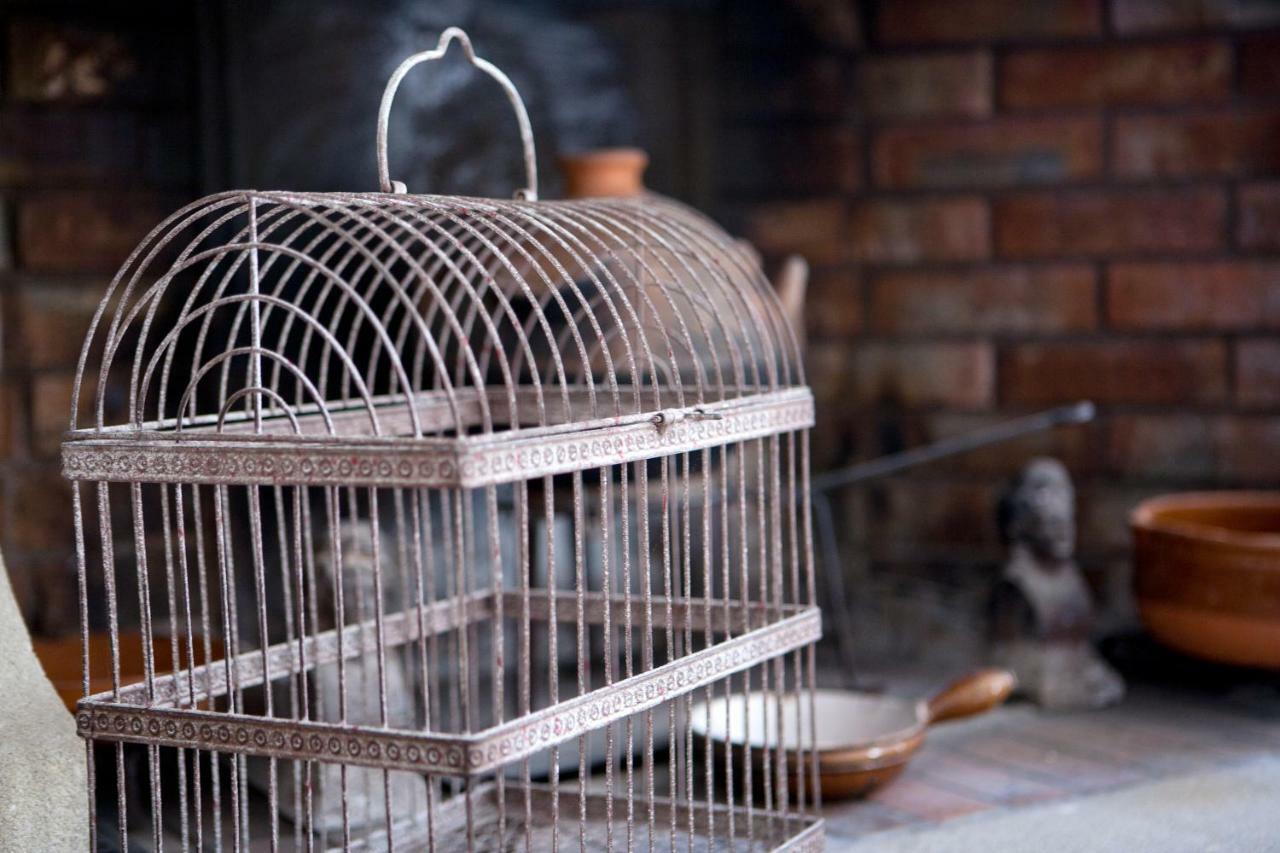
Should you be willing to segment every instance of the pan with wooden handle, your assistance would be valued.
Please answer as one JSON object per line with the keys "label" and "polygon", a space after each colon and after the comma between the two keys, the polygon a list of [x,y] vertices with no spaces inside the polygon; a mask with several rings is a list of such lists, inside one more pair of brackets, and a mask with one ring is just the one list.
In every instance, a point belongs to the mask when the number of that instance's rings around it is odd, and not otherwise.
{"label": "pan with wooden handle", "polygon": [[1002,669],[982,669],[957,680],[928,699],[916,700],[841,690],[816,690],[811,707],[807,696],[786,696],[774,702],[761,692],[716,699],[693,708],[691,724],[697,740],[708,736],[719,750],[730,744],[736,756],[748,745],[754,762],[763,763],[764,751],[775,752],[779,747],[777,711],[781,711],[781,748],[785,750],[792,784],[798,767],[803,767],[806,777],[811,771],[809,745],[815,739],[822,797],[836,799],[863,796],[896,778],[923,743],[929,725],[971,716],[996,708],[1008,698],[1015,686],[1014,675]]}

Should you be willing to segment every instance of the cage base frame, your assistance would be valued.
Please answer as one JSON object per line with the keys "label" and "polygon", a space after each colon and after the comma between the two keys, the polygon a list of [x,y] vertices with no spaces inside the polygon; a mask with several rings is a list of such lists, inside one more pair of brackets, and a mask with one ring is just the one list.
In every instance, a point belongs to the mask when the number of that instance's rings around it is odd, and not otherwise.
{"label": "cage base frame", "polygon": [[[471,791],[469,806],[466,794],[455,795],[433,814],[431,830],[437,849],[523,849],[524,840],[531,836],[530,850],[552,849],[544,837],[554,832],[548,819],[553,799],[558,800],[560,814],[574,816],[559,828],[562,846],[574,847],[578,839],[579,791],[576,786],[561,786],[558,790],[544,783],[529,783],[529,815],[532,819],[526,835],[525,783],[508,781],[500,796],[497,784],[486,783]],[[708,844],[723,843],[706,849],[741,851],[764,849],[789,853],[819,853],[825,846],[825,823],[820,817],[737,805],[695,803],[692,810],[693,834],[689,835],[689,804],[665,797],[653,798],[655,841],[670,838],[674,810],[676,843],[671,848],[656,842],[653,850],[684,849],[691,838]],[[627,839],[626,798],[614,796],[611,822],[607,794],[589,789],[585,797],[587,824],[583,829],[589,849],[596,839],[603,850],[608,833],[612,830],[615,846]],[[395,849],[426,849],[429,829],[422,824],[394,827],[392,834]],[[385,829],[353,841],[352,851],[387,849]],[[634,820],[635,849],[648,849],[648,823],[639,819]],[[635,814],[648,816],[649,797],[636,795],[632,800]],[[502,838],[489,837],[499,824],[499,796],[505,797]],[[732,841],[726,830],[722,838],[715,834],[716,827],[727,827],[732,813],[736,829]],[[468,842],[468,807],[471,811],[470,846]],[[504,848],[492,842],[509,842]]]}

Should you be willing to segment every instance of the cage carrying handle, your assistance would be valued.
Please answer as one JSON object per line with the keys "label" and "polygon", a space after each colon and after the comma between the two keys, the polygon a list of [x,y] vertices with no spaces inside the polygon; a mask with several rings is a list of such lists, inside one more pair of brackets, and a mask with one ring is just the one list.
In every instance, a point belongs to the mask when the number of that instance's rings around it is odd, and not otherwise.
{"label": "cage carrying handle", "polygon": [[537,171],[535,150],[531,127],[526,108],[517,90],[507,75],[491,63],[477,56],[468,35],[459,27],[449,27],[441,35],[435,48],[409,56],[398,66],[389,79],[381,100],[377,123],[376,157],[381,192],[403,194],[407,190],[403,182],[390,180],[387,147],[388,128],[391,106],[400,82],[409,71],[418,64],[443,58],[452,42],[456,40],[470,63],[493,79],[502,87],[516,114],[522,143],[526,180],[526,186],[515,193],[515,199],[537,201]]}

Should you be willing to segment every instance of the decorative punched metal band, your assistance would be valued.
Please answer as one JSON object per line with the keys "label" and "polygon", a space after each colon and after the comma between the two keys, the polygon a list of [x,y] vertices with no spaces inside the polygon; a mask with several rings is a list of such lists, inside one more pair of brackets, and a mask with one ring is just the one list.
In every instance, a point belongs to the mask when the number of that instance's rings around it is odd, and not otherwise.
{"label": "decorative punched metal band", "polygon": [[794,388],[684,409],[648,412],[625,419],[449,439],[345,439],[224,436],[202,432],[72,432],[63,446],[63,473],[70,480],[223,484],[476,488],[687,452],[811,427],[814,419],[813,396],[807,388]]}
{"label": "decorative punched metal band", "polygon": [[819,609],[807,608],[797,614],[628,678],[476,734],[413,733],[303,720],[284,720],[190,709],[149,708],[116,704],[107,692],[79,702],[76,722],[82,737],[231,752],[458,775],[484,773],[668,701],[764,661],[816,642],[822,635]]}

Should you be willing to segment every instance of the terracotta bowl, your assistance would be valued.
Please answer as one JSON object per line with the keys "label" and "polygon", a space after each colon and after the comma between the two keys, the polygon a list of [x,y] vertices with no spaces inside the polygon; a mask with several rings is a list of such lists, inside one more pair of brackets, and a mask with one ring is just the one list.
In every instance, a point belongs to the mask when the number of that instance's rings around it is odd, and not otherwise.
{"label": "terracotta bowl", "polygon": [[1135,587],[1140,615],[1149,632],[1168,646],[1197,657],[1229,664],[1280,669],[1280,492],[1206,492],[1165,496],[1142,503],[1130,517],[1134,536]]}

